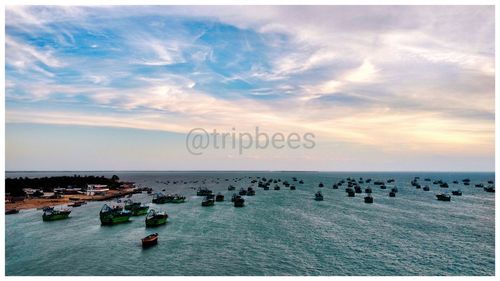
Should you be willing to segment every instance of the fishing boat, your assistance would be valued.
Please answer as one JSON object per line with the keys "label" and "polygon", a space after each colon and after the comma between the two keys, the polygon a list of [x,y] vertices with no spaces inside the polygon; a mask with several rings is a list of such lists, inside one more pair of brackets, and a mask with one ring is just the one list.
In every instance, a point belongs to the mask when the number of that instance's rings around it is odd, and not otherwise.
{"label": "fishing boat", "polygon": [[247,194],[247,190],[243,188],[241,188],[239,192],[239,195],[242,196],[246,196]]}
{"label": "fishing boat", "polygon": [[324,187],[324,185],[321,181],[318,186],[319,187]]}
{"label": "fishing boat", "polygon": [[367,203],[373,203],[373,197],[370,195],[366,195],[368,196],[364,197],[364,202]]}
{"label": "fishing boat", "polygon": [[452,193],[452,195],[459,196],[461,196],[462,195],[462,191],[460,190],[453,190]]}
{"label": "fishing boat", "polygon": [[392,192],[397,193],[398,192],[398,188],[397,187],[393,187],[391,190]]}
{"label": "fishing boat", "polygon": [[319,201],[323,201],[323,199],[324,199],[322,194],[319,190],[315,195],[315,196],[314,200]]}
{"label": "fishing boat", "polygon": [[142,247],[147,248],[145,247],[150,247],[156,245],[158,240],[158,233],[153,233],[155,234],[151,234],[141,239],[142,243]]}
{"label": "fishing boat", "polygon": [[235,186],[231,185],[229,185],[228,190],[229,191],[233,191],[237,188]]}
{"label": "fishing boat", "polygon": [[372,193],[372,189],[369,187],[365,189],[365,193],[369,194]]}
{"label": "fishing boat", "polygon": [[166,224],[168,218],[168,214],[165,212],[160,212],[153,209],[150,209],[148,213],[145,220],[146,226],[149,227],[157,226],[161,225]]}
{"label": "fishing boat", "polygon": [[274,190],[280,190],[280,186],[279,185],[275,185],[274,188]]}
{"label": "fishing boat", "polygon": [[392,190],[389,194],[389,197],[396,197],[396,193],[393,191]]}
{"label": "fishing boat", "polygon": [[295,185],[290,185],[290,190],[296,190],[296,189]]}
{"label": "fishing boat", "polygon": [[6,215],[16,214],[20,212],[19,211],[18,209],[7,209],[5,212]]}
{"label": "fishing boat", "polygon": [[168,194],[166,197],[165,203],[185,203],[185,201],[186,197],[178,194],[173,194],[175,195]]}
{"label": "fishing boat", "polygon": [[384,184],[382,184],[381,186],[380,184],[380,189],[385,189],[388,187]]}
{"label": "fishing boat", "polygon": [[212,193],[214,192],[205,187],[203,188],[199,187],[201,188],[198,188],[197,192],[197,196],[206,196],[214,194]]}
{"label": "fishing boat", "polygon": [[351,189],[347,191],[348,198],[349,197],[355,197],[355,193],[354,190]]}
{"label": "fishing boat", "polygon": [[338,189],[338,185],[337,184],[333,184],[332,189]]}
{"label": "fishing boat", "polygon": [[355,194],[356,193],[362,193],[362,190],[360,186],[358,185],[354,187]]}
{"label": "fishing boat", "polygon": [[451,201],[451,196],[449,194],[441,193],[436,195],[437,199],[437,200],[442,201]]}
{"label": "fishing boat", "polygon": [[132,216],[132,212],[127,210],[123,210],[123,208],[119,206],[117,206],[111,207],[106,204],[104,204],[100,211],[100,220],[102,225],[111,225],[126,222],[128,222],[131,216]]}
{"label": "fishing boat", "polygon": [[224,201],[224,195],[223,195],[220,193],[218,193],[215,198],[216,202],[220,202]]}
{"label": "fishing boat", "polygon": [[166,195],[162,193],[155,193],[153,196],[152,203],[158,204],[162,204],[166,203],[168,199]]}
{"label": "fishing boat", "polygon": [[131,211],[133,217],[134,216],[138,216],[147,214],[149,209],[149,206],[145,205],[143,205],[139,202],[134,202],[130,199],[125,201],[125,210]]}
{"label": "fishing boat", "polygon": [[245,201],[241,196],[237,195],[234,199],[234,207],[244,207],[244,203]]}
{"label": "fishing boat", "polygon": [[423,190],[425,191],[429,191],[430,189],[431,188],[427,185],[425,186],[424,186]]}
{"label": "fishing boat", "polygon": [[212,195],[207,195],[203,200],[201,204],[202,206],[206,207],[210,206],[214,206],[214,196]]}
{"label": "fishing boat", "polygon": [[488,192],[495,193],[495,187],[493,186],[487,186],[489,187],[484,187],[484,191]]}
{"label": "fishing boat", "polygon": [[247,196],[254,196],[256,194],[255,190],[251,187],[248,187],[247,192]]}
{"label": "fishing boat", "polygon": [[301,180],[300,179],[299,184],[304,184],[304,182],[305,181]]}
{"label": "fishing boat", "polygon": [[47,208],[45,209],[44,209],[42,217],[43,221],[52,221],[66,219],[68,218],[70,213],[71,213],[71,210],[67,209],[56,210],[53,208]]}
{"label": "fishing boat", "polygon": [[83,201],[77,201],[69,204],[68,205],[69,207],[73,207],[74,208],[82,206],[82,205],[86,203]]}

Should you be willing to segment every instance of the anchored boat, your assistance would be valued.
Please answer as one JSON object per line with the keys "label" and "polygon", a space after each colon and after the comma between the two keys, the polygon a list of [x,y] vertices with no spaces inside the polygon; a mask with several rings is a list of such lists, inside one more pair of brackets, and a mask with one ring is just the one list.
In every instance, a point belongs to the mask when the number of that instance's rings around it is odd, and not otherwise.
{"label": "anchored boat", "polygon": [[136,216],[148,214],[147,213],[149,209],[149,206],[143,205],[139,202],[134,202],[131,200],[126,200],[125,203],[125,210],[131,211],[132,215],[132,216]]}
{"label": "anchored boat", "polygon": [[201,205],[205,207],[210,206],[214,206],[214,196],[212,195],[207,195],[202,202]]}
{"label": "anchored boat", "polygon": [[153,209],[151,209],[148,213],[146,217],[145,222],[147,227],[157,226],[161,225],[166,224],[168,218],[168,214],[165,212],[160,212]]}
{"label": "anchored boat", "polygon": [[318,201],[323,201],[323,199],[324,199],[322,194],[319,190],[315,195],[315,200]]}
{"label": "anchored boat", "polygon": [[146,248],[147,247],[153,246],[157,244],[158,238],[158,233],[153,233],[155,234],[151,234],[141,239],[142,243],[142,246]]}
{"label": "anchored boat", "polygon": [[244,207],[244,203],[245,201],[241,196],[237,195],[235,196],[234,197],[234,207]]}
{"label": "anchored boat", "polygon": [[101,224],[104,225],[111,225],[126,222],[128,222],[131,216],[132,216],[132,212],[127,210],[123,210],[123,208],[119,206],[111,207],[106,204],[103,204],[105,205],[101,208],[100,215]]}
{"label": "anchored boat", "polygon": [[70,213],[71,213],[71,210],[67,209],[55,210],[55,209],[51,207],[52,208],[45,208],[42,217],[44,222],[45,221],[50,221],[66,219],[68,218]]}
{"label": "anchored boat", "polygon": [[442,201],[451,201],[451,196],[449,194],[441,193],[436,195],[437,199],[437,200]]}

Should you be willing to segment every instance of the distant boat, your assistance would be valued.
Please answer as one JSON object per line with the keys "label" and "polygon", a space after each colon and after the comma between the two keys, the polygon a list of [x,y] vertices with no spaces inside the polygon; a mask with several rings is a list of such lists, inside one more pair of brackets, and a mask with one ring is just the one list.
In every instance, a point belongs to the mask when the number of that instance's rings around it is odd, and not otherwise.
{"label": "distant boat", "polygon": [[247,194],[247,190],[243,188],[241,188],[239,192],[239,195],[242,196],[246,196]]}
{"label": "distant boat", "polygon": [[146,248],[146,247],[150,247],[156,245],[158,241],[158,233],[153,233],[155,234],[151,234],[141,239],[142,243],[142,246]]}
{"label": "distant boat", "polygon": [[397,194],[393,191],[392,190],[389,194],[389,197],[395,197],[396,195]]}
{"label": "distant boat", "polygon": [[318,186],[319,187],[324,187],[324,185],[321,181]]}
{"label": "distant boat", "polygon": [[450,195],[443,193],[438,194],[436,195],[437,199],[437,200],[442,201],[451,201],[451,197]]}
{"label": "distant boat", "polygon": [[203,196],[212,195],[213,193],[212,191],[206,188],[198,188],[197,192],[197,196]]}
{"label": "distant boat", "polygon": [[228,188],[228,191],[232,191],[236,189],[236,187],[232,185],[231,184]]}
{"label": "distant boat", "polygon": [[123,208],[117,206],[112,208],[106,204],[103,204],[105,205],[101,208],[100,215],[101,224],[104,225],[111,225],[126,222],[128,222],[131,216],[132,216],[132,212],[127,210],[123,210]]}
{"label": "distant boat", "polygon": [[236,195],[234,198],[234,207],[244,207],[244,204],[245,200],[240,196]]}
{"label": "distant boat", "polygon": [[365,189],[365,193],[369,193],[368,194],[372,193],[372,189],[369,187]]}
{"label": "distant boat", "polygon": [[214,196],[212,195],[207,195],[202,202],[201,205],[205,207],[212,206],[214,206]]}
{"label": "distant boat", "polygon": [[18,209],[7,209],[5,212],[6,215],[16,214],[20,212],[19,211]]}
{"label": "distant boat", "polygon": [[364,197],[364,202],[367,203],[373,203],[373,197],[371,195],[367,195],[369,196]]}
{"label": "distant boat", "polygon": [[216,196],[216,202],[220,202],[224,201],[224,195],[223,195],[220,193],[219,192]]}
{"label": "distant boat", "polygon": [[319,190],[315,195],[315,200],[318,201],[323,201],[323,199],[324,199],[322,194]]}
{"label": "distant boat", "polygon": [[484,191],[494,193],[495,191],[495,187],[493,186],[487,186],[489,187],[484,187]]}
{"label": "distant boat", "polygon": [[430,189],[430,187],[426,185],[427,186],[424,186],[423,190],[425,191],[429,191]]}
{"label": "distant boat", "polygon": [[247,196],[254,196],[256,194],[255,190],[251,187],[248,187],[247,192]]}
{"label": "distant boat", "polygon": [[304,184],[304,182],[305,181],[301,180],[300,179],[299,184]]}
{"label": "distant boat", "polygon": [[460,190],[454,190],[453,192],[452,190],[452,195],[459,196],[463,195],[462,194],[462,191]]}
{"label": "distant boat", "polygon": [[146,226],[149,227],[157,226],[161,225],[166,224],[168,218],[168,214],[165,212],[159,212],[153,209],[150,209],[148,213],[145,220]]}
{"label": "distant boat", "polygon": [[290,185],[290,190],[296,190],[296,189],[295,185]]}
{"label": "distant boat", "polygon": [[50,221],[66,219],[68,218],[70,213],[71,213],[71,210],[67,209],[56,210],[53,208],[48,208],[50,209],[45,209],[42,216],[43,221]]}
{"label": "distant boat", "polygon": [[280,190],[280,186],[279,185],[275,185],[274,188],[274,190]]}

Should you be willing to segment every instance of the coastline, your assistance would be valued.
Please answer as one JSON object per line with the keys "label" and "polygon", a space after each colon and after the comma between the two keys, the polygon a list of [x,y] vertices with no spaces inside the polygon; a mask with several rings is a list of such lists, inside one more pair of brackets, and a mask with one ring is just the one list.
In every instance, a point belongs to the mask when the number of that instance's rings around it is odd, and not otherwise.
{"label": "coastline", "polygon": [[[106,195],[95,196],[81,195],[63,195],[62,198],[56,199],[48,199],[34,198],[26,199],[22,201],[10,202],[5,202],[5,210],[13,209],[22,210],[42,208],[46,206],[55,206],[66,205],[72,202],[79,201],[105,201],[111,199],[125,196],[131,194],[138,192],[132,188],[128,189],[116,190],[109,190]],[[70,200],[71,197],[74,200]]]}

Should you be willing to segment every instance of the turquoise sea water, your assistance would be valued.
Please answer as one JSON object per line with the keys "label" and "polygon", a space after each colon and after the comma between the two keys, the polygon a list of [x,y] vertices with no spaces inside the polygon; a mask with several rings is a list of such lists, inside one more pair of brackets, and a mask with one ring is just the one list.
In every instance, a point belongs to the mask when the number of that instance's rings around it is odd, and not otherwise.
{"label": "turquoise sea water", "polygon": [[[110,175],[116,174],[123,180],[133,181],[140,185],[152,187],[157,191],[167,188],[167,192],[184,194],[189,198],[185,204],[154,205],[147,194],[133,195],[132,200],[148,203],[153,208],[167,211],[170,220],[167,225],[151,229],[145,229],[144,217],[133,217],[130,223],[112,226],[100,226],[98,214],[103,202],[93,202],[73,210],[68,220],[43,223],[40,210],[26,210],[14,215],[6,215],[6,275],[494,275],[495,195],[473,185],[494,179],[494,173],[332,173],[298,172],[88,172],[79,174]],[[250,186],[250,177],[258,176],[292,181],[293,175],[306,182],[293,191],[283,187],[279,191],[257,188],[257,196],[247,197],[245,208],[234,208],[229,199],[233,191],[227,191],[228,184],[234,184],[237,189]],[[364,194],[356,194],[356,198],[347,198],[344,185],[337,190],[332,190],[332,184],[346,177],[382,179],[394,178],[399,191],[396,198],[389,198],[390,184],[387,190],[382,190],[372,184],[374,204],[364,204]],[[216,202],[215,207],[201,207],[201,197],[195,197],[194,183],[165,185],[156,181],[192,181],[206,179],[207,187],[226,196],[226,202]],[[450,185],[449,192],[457,188],[450,182],[467,178],[472,179],[471,186],[460,186],[464,196],[453,197],[451,202],[436,201],[435,194],[445,190],[422,180],[427,177],[447,181]],[[158,246],[143,250],[139,239],[153,232],[159,232]],[[421,176],[420,183],[432,186],[428,192],[409,186],[413,176]],[[29,176],[33,177],[75,173],[8,173],[6,177]],[[326,200],[319,202],[313,200],[316,190],[321,190]],[[235,184],[231,179],[246,177]],[[326,187],[317,188],[320,181]],[[362,184],[363,191],[368,184]]]}

